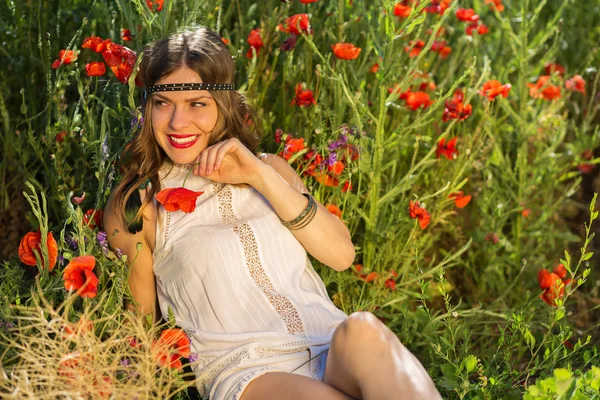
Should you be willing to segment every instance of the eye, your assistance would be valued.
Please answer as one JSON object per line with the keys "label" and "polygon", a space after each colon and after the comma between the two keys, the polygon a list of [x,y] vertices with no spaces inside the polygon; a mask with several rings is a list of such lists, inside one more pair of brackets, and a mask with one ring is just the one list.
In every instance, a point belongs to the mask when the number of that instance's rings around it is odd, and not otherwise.
{"label": "eye", "polygon": [[191,103],[192,107],[202,107],[206,106],[206,103],[202,102],[193,102]]}
{"label": "eye", "polygon": [[157,99],[155,99],[153,103],[156,106],[163,106],[167,104],[167,102],[163,100]]}

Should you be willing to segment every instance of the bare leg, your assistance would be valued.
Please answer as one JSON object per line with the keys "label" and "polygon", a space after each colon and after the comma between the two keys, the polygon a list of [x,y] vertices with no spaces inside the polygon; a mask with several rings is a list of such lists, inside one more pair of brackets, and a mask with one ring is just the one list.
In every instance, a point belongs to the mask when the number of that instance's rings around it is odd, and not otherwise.
{"label": "bare leg", "polygon": [[416,358],[400,341],[395,334],[372,314],[367,312],[358,312],[353,314],[337,328],[334,334],[329,352],[323,381],[354,398],[369,400],[399,399],[404,400],[435,400],[442,399],[433,382],[422,365]]}
{"label": "bare leg", "polygon": [[316,379],[290,373],[282,372],[272,372],[263,375],[250,382],[241,396],[241,400],[346,400],[353,400],[345,394],[334,388]]}

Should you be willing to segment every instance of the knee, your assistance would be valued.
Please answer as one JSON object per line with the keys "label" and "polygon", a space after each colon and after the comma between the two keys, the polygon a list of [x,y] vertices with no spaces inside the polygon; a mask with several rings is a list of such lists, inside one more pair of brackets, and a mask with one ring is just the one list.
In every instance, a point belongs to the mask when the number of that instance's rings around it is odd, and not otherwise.
{"label": "knee", "polygon": [[376,316],[369,312],[361,312],[352,313],[337,329],[332,340],[332,346],[335,341],[355,348],[359,346],[365,346],[372,349],[381,346],[389,346],[390,335],[394,335]]}

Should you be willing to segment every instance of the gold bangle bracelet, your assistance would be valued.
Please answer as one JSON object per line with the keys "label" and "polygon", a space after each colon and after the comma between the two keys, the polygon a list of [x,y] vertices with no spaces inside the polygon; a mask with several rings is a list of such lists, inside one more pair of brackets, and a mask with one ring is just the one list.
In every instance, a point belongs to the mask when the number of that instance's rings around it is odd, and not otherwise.
{"label": "gold bangle bracelet", "polygon": [[291,227],[293,227],[303,222],[304,219],[310,214],[313,209],[316,209],[316,203],[314,199],[310,194],[306,193],[302,193],[308,200],[307,206],[305,208],[297,217],[290,221],[283,221],[280,217],[280,222],[286,227],[292,229]]}
{"label": "gold bangle bracelet", "polygon": [[292,226],[289,227],[290,230],[298,230],[303,228],[309,224],[314,218],[315,217],[318,210],[318,205],[317,207],[315,202],[315,206],[306,217],[300,222],[296,225]]}

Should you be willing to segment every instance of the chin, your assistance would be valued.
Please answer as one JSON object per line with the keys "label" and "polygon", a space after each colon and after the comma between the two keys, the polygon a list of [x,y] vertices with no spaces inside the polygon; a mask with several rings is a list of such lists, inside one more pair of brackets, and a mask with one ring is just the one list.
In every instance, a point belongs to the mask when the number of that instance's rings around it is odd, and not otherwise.
{"label": "chin", "polygon": [[176,155],[168,154],[169,157],[173,163],[178,164],[186,164],[193,163],[196,159],[198,155],[191,154],[187,155],[183,155],[183,154]]}

